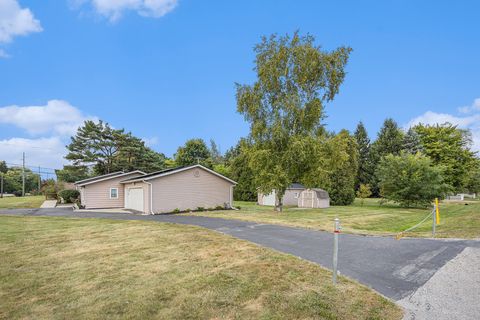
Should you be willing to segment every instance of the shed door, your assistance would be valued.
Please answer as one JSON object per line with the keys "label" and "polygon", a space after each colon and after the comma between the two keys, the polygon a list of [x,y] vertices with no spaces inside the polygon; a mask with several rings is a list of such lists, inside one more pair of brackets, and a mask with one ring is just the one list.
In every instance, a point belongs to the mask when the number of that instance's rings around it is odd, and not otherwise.
{"label": "shed door", "polygon": [[275,206],[276,198],[275,191],[272,191],[272,193],[263,196],[263,205],[270,206]]}
{"label": "shed door", "polygon": [[127,190],[127,195],[126,208],[135,210],[143,212],[144,210],[144,201],[143,188],[130,188],[128,189]]}
{"label": "shed door", "polygon": [[304,191],[302,194],[302,207],[314,207],[314,192],[312,191]]}

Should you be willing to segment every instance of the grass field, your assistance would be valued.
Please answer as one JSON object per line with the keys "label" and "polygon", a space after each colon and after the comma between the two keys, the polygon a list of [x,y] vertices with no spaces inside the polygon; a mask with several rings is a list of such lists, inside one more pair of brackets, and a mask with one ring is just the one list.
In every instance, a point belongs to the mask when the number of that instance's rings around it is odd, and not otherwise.
{"label": "grass field", "polygon": [[74,319],[78,318],[181,319],[401,319],[402,310],[391,302],[358,283],[342,278],[335,288],[331,283],[331,273],[314,264],[201,228],[139,221],[115,221],[100,219],[83,219],[40,217],[15,217],[1,216],[0,224],[0,319]]}
{"label": "grass field", "polygon": [[28,208],[39,208],[45,199],[45,196],[41,195],[42,196],[36,196],[14,197],[10,197],[0,198],[0,209],[5,209]]}
{"label": "grass field", "polygon": [[[275,212],[272,207],[260,206],[250,202],[235,202],[242,210],[216,211],[193,213],[197,215],[237,219],[266,223],[270,223],[332,231],[334,218],[339,216],[343,228],[342,232],[381,235],[393,235],[419,223],[432,209],[411,209],[401,208],[393,204],[380,204],[378,199],[366,199],[362,207],[357,199],[354,204],[349,206],[335,206],[325,209],[286,208],[282,213]],[[480,202],[472,202],[467,205],[463,203],[440,203],[441,220],[436,233],[437,237],[456,238],[480,238]],[[405,235],[414,237],[431,237],[432,222],[430,218],[417,229]]]}

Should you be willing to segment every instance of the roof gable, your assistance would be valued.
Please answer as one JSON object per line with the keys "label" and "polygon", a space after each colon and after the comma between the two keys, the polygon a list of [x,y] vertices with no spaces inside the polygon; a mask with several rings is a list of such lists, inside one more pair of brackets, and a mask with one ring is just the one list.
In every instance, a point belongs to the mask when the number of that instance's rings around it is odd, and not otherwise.
{"label": "roof gable", "polygon": [[234,185],[238,184],[234,181],[218,173],[199,164],[195,165],[184,167],[180,167],[168,169],[161,171],[149,174],[144,176],[132,178],[121,181],[121,183],[125,183],[145,181],[151,180],[174,174],[195,168],[200,168],[229,182]]}
{"label": "roof gable", "polygon": [[87,179],[79,181],[78,181],[74,184],[78,186],[83,186],[103,181],[115,178],[126,176],[137,173],[143,175],[141,176],[145,175],[145,173],[139,170],[135,170],[135,171],[128,172],[126,173],[122,171],[116,172]]}

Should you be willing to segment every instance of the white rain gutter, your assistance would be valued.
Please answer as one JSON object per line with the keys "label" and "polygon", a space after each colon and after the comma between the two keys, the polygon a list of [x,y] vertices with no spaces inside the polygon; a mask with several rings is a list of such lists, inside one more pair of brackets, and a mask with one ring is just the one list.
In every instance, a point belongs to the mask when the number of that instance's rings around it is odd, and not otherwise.
{"label": "white rain gutter", "polygon": [[149,209],[151,215],[153,215],[154,214],[153,209],[153,187],[152,183],[148,182],[144,180],[142,180],[142,181],[150,186],[150,203],[149,207],[150,211]]}

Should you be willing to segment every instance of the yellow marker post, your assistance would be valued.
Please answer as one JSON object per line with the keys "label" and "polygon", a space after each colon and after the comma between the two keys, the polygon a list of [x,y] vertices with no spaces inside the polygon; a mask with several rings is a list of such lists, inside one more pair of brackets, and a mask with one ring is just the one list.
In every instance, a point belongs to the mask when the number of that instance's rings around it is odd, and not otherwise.
{"label": "yellow marker post", "polygon": [[438,225],[440,224],[440,220],[439,203],[438,198],[435,198],[435,202],[436,216],[436,224]]}

